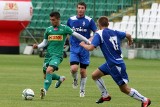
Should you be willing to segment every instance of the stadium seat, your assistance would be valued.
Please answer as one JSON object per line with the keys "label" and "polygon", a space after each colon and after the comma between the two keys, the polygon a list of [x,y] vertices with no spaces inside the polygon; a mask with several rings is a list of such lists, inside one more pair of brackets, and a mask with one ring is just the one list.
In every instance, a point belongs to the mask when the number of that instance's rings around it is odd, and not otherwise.
{"label": "stadium seat", "polygon": [[157,10],[158,8],[158,3],[152,3],[151,8],[151,10]]}
{"label": "stadium seat", "polygon": [[133,23],[132,22],[134,23],[136,20],[136,16],[130,16],[129,21],[129,23]]}
{"label": "stadium seat", "polygon": [[112,29],[113,27],[113,22],[109,22],[109,24],[108,28]]}
{"label": "stadium seat", "polygon": [[128,22],[128,25],[126,29],[126,32],[129,32],[130,34],[134,34],[133,33],[135,29],[135,22]]}
{"label": "stadium seat", "polygon": [[122,18],[122,22],[128,22],[129,18],[129,16],[123,16]]}
{"label": "stadium seat", "polygon": [[120,24],[120,30],[125,32],[128,25],[128,22],[123,22],[123,20]]}
{"label": "stadium seat", "polygon": [[115,22],[113,28],[115,30],[119,30],[120,28],[120,22]]}
{"label": "stadium seat", "polygon": [[141,22],[143,18],[144,10],[142,9],[138,9],[138,21]]}

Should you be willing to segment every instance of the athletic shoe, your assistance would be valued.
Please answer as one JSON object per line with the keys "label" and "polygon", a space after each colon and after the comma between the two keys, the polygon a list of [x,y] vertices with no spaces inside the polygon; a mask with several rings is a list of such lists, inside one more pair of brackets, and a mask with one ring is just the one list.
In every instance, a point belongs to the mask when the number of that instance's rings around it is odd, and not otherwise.
{"label": "athletic shoe", "polygon": [[72,85],[73,89],[76,89],[78,86],[78,80],[76,79],[74,79]]}
{"label": "athletic shoe", "polygon": [[40,91],[40,98],[43,99],[44,99],[44,98],[46,94],[46,90],[43,88],[41,88]]}
{"label": "athletic shoe", "polygon": [[85,91],[80,91],[80,97],[85,97]]}
{"label": "athletic shoe", "polygon": [[142,102],[141,107],[147,107],[151,104],[151,100],[149,99],[148,98],[146,102]]}
{"label": "athletic shoe", "polygon": [[56,88],[60,87],[61,83],[65,80],[65,76],[60,76],[60,78],[55,84],[55,88]]}
{"label": "athletic shoe", "polygon": [[103,97],[102,97],[97,101],[96,102],[97,104],[102,103],[105,101],[110,101],[111,100],[111,96],[109,96],[105,98]]}

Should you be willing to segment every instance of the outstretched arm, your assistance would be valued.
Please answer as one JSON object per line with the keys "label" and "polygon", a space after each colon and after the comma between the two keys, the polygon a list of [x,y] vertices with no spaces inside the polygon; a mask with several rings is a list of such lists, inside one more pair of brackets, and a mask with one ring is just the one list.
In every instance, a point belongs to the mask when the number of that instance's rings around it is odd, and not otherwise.
{"label": "outstretched arm", "polygon": [[73,32],[72,35],[78,39],[87,43],[87,44],[91,44],[91,43],[87,38],[76,32]]}
{"label": "outstretched arm", "polygon": [[93,51],[95,49],[94,45],[90,44],[90,45],[85,43],[85,42],[82,41],[80,44],[80,46],[84,47],[85,49],[89,51]]}

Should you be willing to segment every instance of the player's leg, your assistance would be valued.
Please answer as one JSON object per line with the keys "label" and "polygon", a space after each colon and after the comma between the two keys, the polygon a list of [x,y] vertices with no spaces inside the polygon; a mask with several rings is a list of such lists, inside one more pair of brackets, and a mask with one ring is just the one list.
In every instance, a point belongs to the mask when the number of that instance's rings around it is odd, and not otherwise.
{"label": "player's leg", "polygon": [[136,90],[132,88],[131,88],[127,85],[128,81],[128,76],[126,72],[126,68],[125,64],[119,64],[121,65],[117,65],[111,68],[111,73],[112,77],[119,87],[121,91],[122,92],[131,97],[132,97],[137,100],[142,101],[142,107],[148,107],[149,104],[150,106],[151,101],[147,98],[142,95]]}
{"label": "player's leg", "polygon": [[80,97],[84,97],[85,95],[85,88],[87,80],[87,66],[89,66],[90,60],[90,56],[89,51],[88,51],[83,48],[81,48],[81,50],[79,54],[80,62],[80,76],[81,74],[80,83]]}
{"label": "player's leg", "polygon": [[72,87],[75,89],[78,87],[78,66],[79,62],[78,62],[72,61],[74,62],[70,62],[70,70],[71,68],[70,72],[71,70],[71,75],[73,79]]}
{"label": "player's leg", "polygon": [[77,53],[72,51],[70,53],[70,72],[73,79],[72,87],[74,88],[74,89],[78,87],[78,73],[79,61],[79,57]]}
{"label": "player's leg", "polygon": [[58,69],[59,64],[62,62],[63,58],[61,57],[56,56],[52,56],[51,61],[50,59],[49,65],[53,68],[53,72],[55,73],[52,73],[52,80],[57,80],[57,82],[55,84],[55,88],[56,88],[60,87],[61,83],[65,80],[65,76],[60,76],[54,72],[55,71],[59,70]]}
{"label": "player's leg", "polygon": [[[101,95],[100,99],[96,101],[97,104],[102,103],[105,101],[110,101],[111,100],[111,96],[109,94],[107,90],[104,82],[102,78],[101,77],[105,75],[107,75],[99,69],[96,69],[92,74],[92,78],[95,82],[101,93]],[[102,69],[103,68],[104,70],[104,66],[99,67]]]}
{"label": "player's leg", "polygon": [[89,64],[84,64],[80,63],[80,73],[81,77],[80,84],[80,97],[85,97],[85,87],[87,79],[87,74],[86,69],[88,65]]}
{"label": "player's leg", "polygon": [[141,107],[148,107],[151,103],[150,99],[149,99],[142,95],[136,90],[134,88],[130,88],[127,84],[122,84],[124,85],[119,86],[120,90],[127,95],[134,98],[135,99],[141,101],[142,103]]}
{"label": "player's leg", "polygon": [[54,70],[52,67],[48,66],[46,70],[46,74],[44,74],[44,79],[45,77],[44,84],[44,88],[41,88],[40,93],[40,98],[43,99],[47,92],[52,82],[52,73]]}

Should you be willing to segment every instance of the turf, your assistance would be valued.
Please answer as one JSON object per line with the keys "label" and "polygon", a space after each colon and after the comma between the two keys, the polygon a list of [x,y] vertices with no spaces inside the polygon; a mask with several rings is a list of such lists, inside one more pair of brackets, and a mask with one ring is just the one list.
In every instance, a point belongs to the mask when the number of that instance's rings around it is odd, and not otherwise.
{"label": "turf", "polygon": [[[86,97],[82,98],[79,97],[79,89],[72,89],[71,82],[72,84],[72,79],[70,73],[69,58],[65,58],[59,67],[59,71],[56,72],[57,74],[66,76],[66,80],[59,89],[55,89],[54,85],[56,81],[53,81],[45,99],[41,100],[39,97],[39,92],[41,87],[43,87],[43,79],[42,68],[43,58],[40,58],[36,55],[0,55],[0,107],[83,107],[100,107],[104,106],[109,107],[140,107],[141,103],[140,102],[129,97],[120,92],[119,89],[110,76],[103,77],[109,92],[113,99],[109,102],[106,102],[102,104],[96,104],[95,101],[100,97],[100,93],[97,87],[94,82],[91,78],[91,74],[101,63],[105,62],[104,58],[96,57],[91,57],[91,63],[88,69],[88,79],[86,87]],[[139,91],[139,92],[148,97],[152,100],[152,105],[149,107],[158,107],[160,102],[160,74],[160,60],[153,60],[137,59],[131,60],[125,59],[127,67],[127,71],[130,79],[129,86],[133,87]],[[21,94],[24,88],[29,88],[33,89],[35,93],[35,97],[32,101],[28,101],[22,100]]]}

